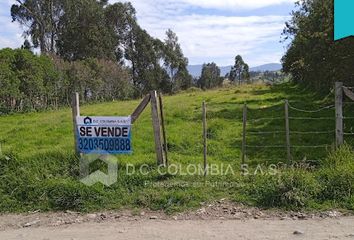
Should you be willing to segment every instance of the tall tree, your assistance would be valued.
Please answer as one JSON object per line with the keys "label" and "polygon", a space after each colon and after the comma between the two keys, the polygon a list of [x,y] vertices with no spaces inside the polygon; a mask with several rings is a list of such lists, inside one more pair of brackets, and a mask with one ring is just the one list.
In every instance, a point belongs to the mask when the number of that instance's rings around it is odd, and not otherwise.
{"label": "tall tree", "polygon": [[290,73],[294,81],[322,92],[328,92],[333,86],[335,81],[342,81],[350,85],[354,85],[354,70],[352,66],[354,65],[354,38],[349,38],[334,42],[333,18],[334,6],[333,0],[306,0],[299,1],[296,5],[296,9],[292,14],[292,19],[286,23],[283,35],[285,42],[290,41],[287,51],[283,58],[283,69],[286,73]]}
{"label": "tall tree", "polygon": [[[238,82],[240,85],[242,81],[244,76],[247,77],[247,75],[248,74],[244,75],[245,71],[248,72],[249,70],[248,66],[244,61],[242,57],[243,56],[237,55],[235,58],[235,63],[231,70],[230,74],[229,75],[229,79],[233,82],[238,81]],[[244,68],[247,67],[248,69],[248,70]]]}
{"label": "tall tree", "polygon": [[115,58],[114,54],[115,44],[109,29],[106,23],[105,15],[102,2],[98,2],[95,0],[79,0],[71,1],[65,0],[63,8],[64,12],[59,24],[58,51],[59,55],[70,61],[81,60],[89,58],[111,59]]}
{"label": "tall tree", "polygon": [[170,78],[172,88],[171,91],[176,91],[183,87],[186,87],[187,84],[182,82],[191,78],[187,75],[189,74],[187,70],[188,60],[184,56],[180,45],[178,42],[178,38],[176,34],[169,28],[166,33],[165,45],[165,49],[164,64],[168,71]]}
{"label": "tall tree", "polygon": [[242,78],[243,80],[249,82],[250,78],[249,65],[245,63],[243,67],[242,74],[241,72]]}
{"label": "tall tree", "polygon": [[20,23],[25,29],[24,34],[32,39],[33,44],[36,49],[38,46],[43,54],[55,52],[55,42],[57,39],[58,29],[59,20],[62,13],[61,8],[62,0],[16,0],[16,3],[12,5],[11,12],[12,20]]}
{"label": "tall tree", "polygon": [[119,2],[111,5],[108,5],[105,9],[106,22],[107,26],[111,29],[112,38],[114,42],[115,46],[115,55],[117,61],[123,64],[125,55],[128,50],[132,48],[134,39],[134,32],[138,25],[136,17],[136,11],[130,2],[124,3]]}
{"label": "tall tree", "polygon": [[198,86],[204,89],[208,89],[216,87],[221,86],[223,82],[223,78],[221,77],[220,76],[220,68],[214,63],[209,63],[207,64],[203,64],[202,73],[201,71],[201,76],[198,81]]}

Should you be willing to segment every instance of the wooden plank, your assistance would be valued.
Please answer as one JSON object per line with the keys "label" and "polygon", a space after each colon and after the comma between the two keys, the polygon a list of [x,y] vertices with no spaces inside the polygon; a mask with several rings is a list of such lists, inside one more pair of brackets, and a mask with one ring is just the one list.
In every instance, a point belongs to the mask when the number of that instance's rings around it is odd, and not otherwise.
{"label": "wooden plank", "polygon": [[163,145],[164,155],[166,167],[168,164],[168,152],[167,137],[165,125],[164,107],[163,102],[162,95],[163,94],[159,93],[159,99],[160,113],[162,129]]}
{"label": "wooden plank", "polygon": [[202,113],[203,131],[203,145],[204,151],[203,149],[204,165],[204,176],[206,177],[208,172],[207,157],[207,114],[206,103],[207,102],[203,101],[202,108]]}
{"label": "wooden plank", "polygon": [[336,122],[336,146],[337,148],[341,146],[344,142],[343,122],[343,83],[341,82],[336,82],[335,85],[335,102]]}
{"label": "wooden plank", "polygon": [[289,104],[288,100],[285,100],[285,111],[286,133],[286,142],[287,156],[288,164],[291,164],[292,159],[291,154],[291,147],[290,134],[290,130],[289,113]]}
{"label": "wooden plank", "polygon": [[145,109],[149,103],[151,98],[150,94],[149,94],[144,97],[144,98],[135,110],[131,115],[131,118],[132,124],[138,119],[141,114]]}
{"label": "wooden plank", "polygon": [[157,163],[160,167],[160,165],[165,165],[165,163],[163,153],[163,149],[161,139],[161,125],[159,116],[157,91],[153,91],[150,93],[151,97],[151,110],[153,127],[155,143],[155,148],[157,159]]}
{"label": "wooden plank", "polygon": [[79,155],[78,145],[77,140],[78,136],[77,127],[76,117],[80,116],[79,98],[79,94],[77,92],[73,95],[72,100],[72,111],[73,125],[74,141],[75,151],[76,155]]}
{"label": "wooden plank", "polygon": [[346,87],[343,87],[343,90],[346,96],[352,100],[354,101],[354,93]]}
{"label": "wooden plank", "polygon": [[242,147],[242,164],[245,164],[246,156],[246,139],[247,123],[247,104],[244,104],[243,111],[243,130]]}

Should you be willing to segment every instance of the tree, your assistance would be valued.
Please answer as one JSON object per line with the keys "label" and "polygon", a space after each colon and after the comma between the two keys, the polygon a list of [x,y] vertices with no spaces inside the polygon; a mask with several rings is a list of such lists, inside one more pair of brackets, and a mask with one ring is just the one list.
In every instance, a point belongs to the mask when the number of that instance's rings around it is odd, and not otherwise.
{"label": "tree", "polygon": [[198,86],[203,89],[208,89],[216,87],[221,86],[223,82],[223,78],[221,77],[220,76],[220,68],[214,63],[210,63],[206,64],[203,64],[203,66],[201,76],[198,81]]}
{"label": "tree", "polygon": [[183,90],[187,90],[188,88],[192,87],[193,83],[193,78],[189,73],[186,67],[182,67],[184,68],[179,69],[176,75],[177,86],[181,89]]}
{"label": "tree", "polygon": [[11,12],[12,20],[20,23],[25,29],[24,34],[32,39],[33,44],[35,48],[40,47],[41,53],[45,54],[50,52],[53,53],[55,52],[55,43],[58,34],[57,29],[59,23],[59,19],[61,14],[61,0],[16,0],[16,3],[12,5]]}
{"label": "tree", "polygon": [[244,65],[241,75],[242,77],[241,78],[245,81],[249,82],[250,79],[249,66],[248,64],[244,64]]}
{"label": "tree", "polygon": [[[184,56],[176,34],[171,30],[166,31],[167,37],[165,41],[153,38],[143,29],[139,25],[136,18],[136,12],[132,4],[119,2],[112,4],[107,0],[17,0],[10,10],[14,21],[19,22],[25,29],[24,34],[27,40],[21,48],[25,49],[40,48],[41,54],[50,57],[47,64],[39,59],[31,59],[28,71],[28,80],[22,75],[17,75],[20,82],[20,92],[26,88],[26,84],[31,83],[24,96],[29,97],[31,108],[37,108],[34,103],[40,103],[47,106],[54,97],[60,104],[68,104],[72,91],[78,91],[85,101],[95,101],[105,99],[111,99],[142,96],[152,90],[159,89],[167,93],[172,93],[191,86],[192,79],[187,70],[188,60]],[[55,71],[48,69],[48,74],[43,76],[40,70],[37,76],[33,76],[38,63],[38,67],[50,68],[49,64],[54,64]],[[122,93],[122,89],[127,90],[127,94]],[[111,74],[123,74],[114,77]],[[21,73],[26,71],[21,67]],[[25,53],[22,57],[28,57]],[[102,97],[103,93],[107,97]]]}
{"label": "tree", "polygon": [[171,85],[172,86],[171,93],[181,88],[185,88],[190,85],[188,83],[191,79],[187,70],[188,59],[184,57],[182,50],[178,42],[178,38],[176,34],[170,29],[166,33],[165,45],[164,52],[164,64],[166,68],[170,77]]}
{"label": "tree", "polygon": [[9,112],[15,108],[17,99],[20,97],[20,93],[19,89],[20,81],[13,67],[13,63],[15,60],[15,55],[13,50],[9,49],[2,49],[0,52],[0,113],[6,112],[5,113]]}
{"label": "tree", "polygon": [[130,2],[124,3],[119,2],[109,5],[105,8],[105,13],[106,23],[111,30],[110,32],[115,45],[115,52],[116,60],[122,64],[124,63],[124,58],[127,51],[132,47],[133,43],[134,32],[132,31],[137,27],[136,11]]}
{"label": "tree", "polygon": [[111,29],[106,24],[105,14],[102,2],[98,2],[95,0],[77,0],[73,1],[65,0],[63,6],[63,14],[61,17],[59,27],[59,32],[60,32],[57,43],[58,47],[58,54],[64,58],[71,61],[87,59],[88,58],[111,59],[111,60],[115,59],[115,44],[114,39],[112,39]]}
{"label": "tree", "polygon": [[[110,17],[107,13],[112,10],[107,0],[43,0],[16,0],[16,4],[12,5],[11,10],[12,20],[20,23],[24,28],[24,35],[30,37],[34,48],[39,47],[42,54],[57,54],[68,60],[72,61],[95,57],[95,58],[114,59],[119,45],[117,41],[117,37],[112,26]],[[115,14],[122,14],[122,11]]]}
{"label": "tree", "polygon": [[283,66],[283,70],[287,73],[291,74],[294,82],[322,92],[328,92],[333,86],[335,81],[342,81],[349,85],[353,85],[354,81],[354,70],[352,67],[354,64],[354,38],[348,38],[335,42],[334,39],[333,18],[334,20],[333,12],[334,4],[332,0],[306,0],[296,3],[296,11],[293,11],[291,20],[287,22],[283,34],[285,42],[290,40],[287,52],[282,58]]}
{"label": "tree", "polygon": [[243,80],[249,80],[249,69],[248,65],[244,62],[243,58],[239,55],[238,54],[235,58],[235,63],[231,70],[229,75],[229,79],[233,82],[238,81],[240,85],[242,81]]}

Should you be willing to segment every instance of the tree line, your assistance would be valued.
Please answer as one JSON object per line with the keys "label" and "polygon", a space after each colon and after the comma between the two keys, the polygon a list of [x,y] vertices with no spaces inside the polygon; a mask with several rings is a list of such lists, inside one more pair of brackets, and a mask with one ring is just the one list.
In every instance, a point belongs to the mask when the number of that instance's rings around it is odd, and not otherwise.
{"label": "tree line", "polygon": [[25,49],[2,49],[0,52],[0,113],[7,113],[15,111],[28,111],[52,108],[57,108],[63,105],[69,105],[71,101],[72,93],[76,91],[81,93],[83,102],[120,99],[127,99],[133,97],[134,93],[133,87],[128,80],[130,77],[129,70],[116,64],[114,61],[92,58],[71,62],[65,61],[58,57],[43,55],[38,56]]}
{"label": "tree line", "polygon": [[[131,3],[119,3],[109,4],[107,0],[16,0],[11,9],[12,20],[22,25],[26,39],[21,49],[12,50],[4,49],[0,51],[0,68],[5,71],[0,72],[0,104],[1,112],[32,110],[54,107],[69,104],[72,92],[78,91],[83,101],[92,101],[133,98],[142,96],[151,90],[157,89],[165,93],[170,93],[189,88],[192,84],[192,78],[187,71],[188,59],[184,57],[177,35],[170,29],[166,31],[166,37],[164,41],[152,37],[143,29],[138,24],[135,10]],[[32,53],[36,49],[40,49],[40,55]]]}
{"label": "tree line", "polygon": [[226,76],[220,76],[221,72],[219,67],[214,62],[205,64],[203,64],[202,70],[200,78],[196,80],[196,85],[203,89],[208,89],[222,86],[225,79],[229,80],[231,83],[235,84],[250,83],[250,76],[251,78],[249,66],[243,59],[241,55],[237,55],[235,58],[235,62],[231,69],[230,73],[226,74]]}
{"label": "tree line", "polygon": [[70,104],[72,92],[79,92],[82,101],[86,102],[128,99],[140,97],[152,90],[159,90],[164,93],[170,94],[195,86],[204,89],[222,86],[225,78],[229,78],[232,82],[237,83],[248,81],[250,77],[248,66],[239,55],[235,58],[235,65],[227,76],[220,76],[220,68],[214,63],[204,64],[200,79],[193,79],[187,70],[188,60],[184,55],[178,40],[178,36],[170,29],[166,30],[166,38],[162,41],[149,35],[138,23],[135,10],[132,4],[119,2],[111,4],[106,0],[16,0],[11,9],[12,20],[19,23],[23,27],[25,40],[20,49],[0,49],[0,113],[7,113],[15,111],[29,111],[53,108]]}
{"label": "tree line", "polygon": [[287,51],[282,60],[284,72],[291,74],[294,82],[324,93],[328,93],[333,88],[336,81],[341,81],[350,86],[354,86],[354,37],[346,38],[339,41],[334,41],[334,0],[305,0],[296,3],[296,9],[292,14],[292,19],[286,25],[283,34],[285,42],[290,41]]}

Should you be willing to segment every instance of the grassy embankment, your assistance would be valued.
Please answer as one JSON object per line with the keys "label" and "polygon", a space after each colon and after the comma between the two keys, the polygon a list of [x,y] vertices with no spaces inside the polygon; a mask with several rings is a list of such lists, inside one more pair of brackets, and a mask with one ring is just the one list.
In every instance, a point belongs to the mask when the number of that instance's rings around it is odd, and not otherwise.
{"label": "grassy embankment", "polygon": [[[335,153],[331,153],[331,147],[314,149],[293,148],[294,161],[301,163],[309,163],[315,168],[305,169],[303,164],[299,167],[279,170],[277,175],[273,176],[267,167],[273,163],[286,162],[286,148],[248,148],[247,163],[250,164],[249,175],[241,176],[240,163],[242,128],[242,103],[247,102],[250,109],[248,113],[249,122],[248,131],[279,131],[279,133],[263,135],[248,135],[248,144],[253,146],[266,145],[285,145],[284,119],[253,121],[258,118],[284,118],[284,99],[289,99],[294,106],[305,109],[314,109],[333,103],[333,96],[324,98],[291,85],[282,85],[271,88],[263,86],[248,86],[227,88],[209,91],[191,91],[164,98],[169,148],[170,163],[181,164],[183,169],[188,164],[202,164],[203,156],[201,113],[201,102],[206,99],[208,106],[209,163],[233,167],[234,173],[228,171],[227,175],[208,176],[206,185],[202,176],[183,176],[159,175],[156,169],[153,137],[149,107],[133,127],[133,154],[117,156],[120,168],[117,183],[110,187],[105,187],[100,184],[88,187],[79,182],[79,161],[74,157],[71,112],[68,108],[50,112],[22,114],[0,117],[0,141],[3,153],[0,158],[0,212],[37,210],[58,210],[71,209],[85,211],[104,209],[135,208],[148,208],[169,212],[178,211],[199,206],[203,202],[219,198],[224,198],[249,204],[266,207],[303,208],[337,208],[354,209],[354,156],[350,146]],[[126,101],[82,106],[82,115],[129,115],[140,101]],[[334,130],[334,118],[332,120],[291,120],[291,131],[325,131]],[[309,145],[334,144],[334,134],[322,134],[292,135],[292,145]],[[148,164],[150,171],[148,175],[138,174],[128,176],[124,167],[126,163],[137,165]],[[335,117],[333,109],[314,114],[307,114],[290,111],[292,117]],[[346,120],[346,130],[349,132],[354,123]],[[347,107],[344,112],[349,116],[353,109]],[[353,137],[345,139],[353,146]],[[146,183],[165,183],[165,186],[148,184]]]}

